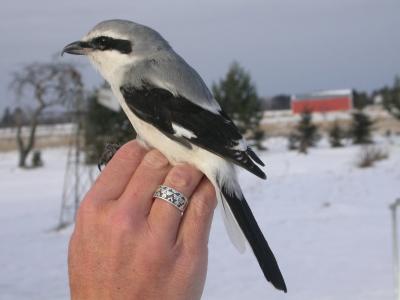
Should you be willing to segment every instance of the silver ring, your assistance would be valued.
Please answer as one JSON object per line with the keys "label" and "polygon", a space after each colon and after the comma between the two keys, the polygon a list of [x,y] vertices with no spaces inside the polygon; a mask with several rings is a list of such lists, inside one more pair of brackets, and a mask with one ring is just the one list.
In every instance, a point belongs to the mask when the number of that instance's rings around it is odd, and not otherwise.
{"label": "silver ring", "polygon": [[153,196],[153,197],[161,199],[165,201],[166,201],[174,206],[183,214],[187,206],[188,202],[187,198],[181,193],[178,191],[170,187],[162,185],[160,185],[155,192]]}

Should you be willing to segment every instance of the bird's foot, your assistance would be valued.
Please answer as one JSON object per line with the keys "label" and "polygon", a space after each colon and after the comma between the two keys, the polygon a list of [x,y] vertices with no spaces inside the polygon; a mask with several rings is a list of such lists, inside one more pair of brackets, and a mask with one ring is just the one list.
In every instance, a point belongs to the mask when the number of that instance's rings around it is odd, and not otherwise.
{"label": "bird's foot", "polygon": [[102,167],[108,165],[106,164],[110,161],[121,146],[120,144],[107,143],[104,148],[103,152],[99,160],[98,165],[99,170],[102,171]]}

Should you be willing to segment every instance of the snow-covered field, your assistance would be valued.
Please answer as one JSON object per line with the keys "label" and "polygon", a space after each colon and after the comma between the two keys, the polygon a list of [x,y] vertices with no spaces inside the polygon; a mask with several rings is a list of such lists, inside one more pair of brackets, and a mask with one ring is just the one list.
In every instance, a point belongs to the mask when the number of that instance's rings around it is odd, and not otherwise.
{"label": "snow-covered field", "polygon": [[[256,216],[279,261],[288,286],[288,293],[284,294],[275,290],[266,283],[253,255],[248,251],[243,255],[238,254],[229,241],[224,229],[220,214],[216,213],[209,248],[209,271],[203,299],[247,299],[344,300],[393,299],[393,286],[390,215],[388,205],[400,196],[400,144],[389,145],[390,159],[378,162],[374,168],[359,169],[353,165],[359,152],[359,147],[352,146],[341,149],[333,149],[323,146],[312,150],[308,156],[286,151],[282,139],[271,139],[268,143],[270,150],[261,155],[267,166],[268,181],[262,181],[247,173],[241,172],[240,177],[245,193]],[[46,167],[35,170],[20,170],[15,167],[17,158],[16,153],[0,153],[0,299],[68,299],[66,256],[70,229],[57,233],[51,230],[57,225],[66,156],[66,149],[50,149],[43,152]]]}

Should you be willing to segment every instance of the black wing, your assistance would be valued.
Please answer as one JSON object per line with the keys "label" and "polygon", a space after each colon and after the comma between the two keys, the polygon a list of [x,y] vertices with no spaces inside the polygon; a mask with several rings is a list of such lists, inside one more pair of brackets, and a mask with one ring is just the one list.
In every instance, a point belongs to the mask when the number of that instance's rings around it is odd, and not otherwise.
{"label": "black wing", "polygon": [[[259,177],[265,179],[265,174],[253,161],[261,165],[264,165],[254,152],[249,148],[242,150],[238,147],[242,137],[237,128],[232,121],[222,110],[217,114],[207,110],[193,103],[187,99],[181,96],[175,96],[167,90],[144,83],[140,89],[127,85],[119,88],[128,106],[137,117],[151,124],[169,137],[189,147],[191,143],[208,150],[220,156],[228,159]],[[188,137],[176,136],[173,123],[193,133],[193,137]]]}

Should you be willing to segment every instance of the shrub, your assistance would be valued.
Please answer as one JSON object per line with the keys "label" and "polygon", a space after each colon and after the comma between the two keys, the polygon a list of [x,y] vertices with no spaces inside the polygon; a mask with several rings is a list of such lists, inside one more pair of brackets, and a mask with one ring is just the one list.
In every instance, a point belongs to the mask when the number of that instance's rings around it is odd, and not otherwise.
{"label": "shrub", "polygon": [[383,160],[388,158],[390,156],[389,155],[388,151],[380,147],[374,146],[365,146],[363,147],[362,147],[359,154],[358,153],[357,165],[358,167],[363,168],[371,167],[373,166],[375,162]]}

